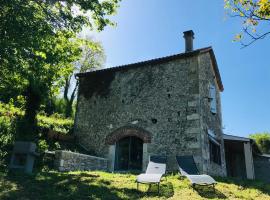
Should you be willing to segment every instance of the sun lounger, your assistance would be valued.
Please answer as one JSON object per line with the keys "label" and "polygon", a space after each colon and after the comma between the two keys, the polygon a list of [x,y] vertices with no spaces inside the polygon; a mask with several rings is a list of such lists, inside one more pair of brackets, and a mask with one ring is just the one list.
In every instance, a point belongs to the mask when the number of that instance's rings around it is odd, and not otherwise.
{"label": "sun lounger", "polygon": [[160,186],[160,182],[162,177],[166,172],[166,157],[162,156],[152,156],[149,158],[149,162],[146,171],[146,173],[138,175],[137,178],[136,183],[137,181],[137,190],[139,187],[139,183],[148,184],[157,184],[158,186],[158,192],[159,194]]}
{"label": "sun lounger", "polygon": [[209,186],[213,186],[214,189],[216,182],[211,176],[204,174],[200,175],[195,162],[193,156],[176,156],[176,158],[179,168],[180,174],[187,177],[191,183],[192,187],[193,187],[196,185]]}

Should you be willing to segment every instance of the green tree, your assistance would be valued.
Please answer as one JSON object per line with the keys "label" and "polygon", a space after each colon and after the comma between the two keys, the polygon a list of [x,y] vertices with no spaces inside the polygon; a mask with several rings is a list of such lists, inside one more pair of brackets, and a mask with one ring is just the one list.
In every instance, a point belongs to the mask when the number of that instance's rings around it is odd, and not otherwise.
{"label": "green tree", "polygon": [[[81,73],[86,72],[94,68],[97,68],[102,67],[105,61],[105,57],[104,50],[102,46],[99,42],[96,42],[88,38],[82,46],[81,48],[82,50],[82,55],[80,59],[74,63],[74,66],[73,73],[69,75],[65,78],[64,93],[63,97],[65,101],[66,107],[65,113],[66,117],[71,117],[73,113],[72,114],[74,100],[76,96],[79,83],[79,81],[75,78],[75,74],[77,73]],[[73,79],[74,87],[71,87],[72,81]]]}
{"label": "green tree", "polygon": [[251,134],[249,137],[255,140],[257,145],[258,145],[259,148],[263,153],[270,154],[270,133],[264,132],[266,133],[259,133]]}
{"label": "green tree", "polygon": [[24,129],[26,133],[33,131],[36,123],[36,115],[42,102],[63,85],[67,76],[73,72],[73,67],[72,63],[81,57],[81,47],[82,40],[75,37],[81,31],[84,26],[101,30],[107,25],[112,23],[107,17],[115,12],[118,4],[119,0],[106,0],[102,1],[94,0],[83,0],[79,1],[71,0],[56,1],[48,0],[0,0],[0,92],[6,94],[0,96],[1,100],[9,101],[9,98],[19,95],[23,95],[26,101],[25,110],[25,122],[29,126]]}
{"label": "green tree", "polygon": [[[225,8],[230,11],[229,12],[230,16],[234,17],[238,17],[242,19],[243,23],[243,29],[242,33],[236,35],[235,39],[236,41],[240,41],[243,47],[246,47],[258,40],[263,39],[270,34],[269,28],[270,18],[270,1],[268,0],[224,0],[225,2]],[[262,27],[265,25],[266,29]],[[243,36],[247,36],[246,38]]]}

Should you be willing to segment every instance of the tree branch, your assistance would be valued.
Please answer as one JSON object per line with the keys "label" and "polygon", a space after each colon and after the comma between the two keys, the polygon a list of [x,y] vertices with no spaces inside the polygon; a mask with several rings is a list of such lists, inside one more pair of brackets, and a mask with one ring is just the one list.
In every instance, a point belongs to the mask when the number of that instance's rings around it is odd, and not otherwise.
{"label": "tree branch", "polygon": [[244,30],[245,33],[251,37],[252,41],[249,41],[251,42],[244,44],[246,43],[241,42],[242,48],[240,49],[242,49],[249,46],[254,43],[254,42],[258,40],[263,39],[269,34],[270,34],[270,31],[256,37],[250,33],[247,29],[246,27]]}

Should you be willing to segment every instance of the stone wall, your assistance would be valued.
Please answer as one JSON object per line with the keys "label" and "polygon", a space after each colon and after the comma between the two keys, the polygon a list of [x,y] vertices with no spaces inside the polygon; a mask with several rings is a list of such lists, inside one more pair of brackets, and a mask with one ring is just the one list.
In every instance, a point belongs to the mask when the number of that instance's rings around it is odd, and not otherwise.
{"label": "stone wall", "polygon": [[[215,74],[213,68],[213,64],[209,53],[204,53],[199,55],[199,66],[200,100],[199,104],[200,112],[200,125],[202,145],[202,154],[203,172],[208,174],[215,175],[219,175],[226,176],[226,166],[224,144],[223,137],[222,124],[222,120],[221,101],[219,88],[217,84]],[[215,135],[216,141],[220,142],[221,148],[221,165],[219,165],[210,161],[209,140],[208,134],[208,130],[212,131]],[[216,89],[216,103],[217,113],[215,114],[211,113],[209,96],[210,90],[209,84],[212,84]]]}
{"label": "stone wall", "polygon": [[108,169],[108,163],[107,159],[102,158],[93,156],[66,151],[60,151],[60,150],[55,152],[55,168],[60,171],[81,171],[96,170],[107,171]]}
{"label": "stone wall", "polygon": [[253,159],[254,163],[255,178],[270,183],[270,172],[269,174],[270,166],[270,156],[262,156],[254,155]]}
{"label": "stone wall", "polygon": [[[216,84],[209,52],[201,54],[192,54],[173,60],[129,67],[129,66],[112,69],[102,70],[90,73],[86,76],[80,78],[80,83],[76,116],[75,123],[75,133],[80,144],[86,148],[95,155],[108,158],[113,157],[113,143],[106,143],[111,134],[127,127],[149,133],[143,135],[137,134],[144,142],[144,161],[143,166],[146,166],[147,156],[152,155],[166,155],[168,159],[167,170],[177,170],[175,155],[193,155],[196,163],[201,173],[207,173],[215,175],[224,175],[226,172],[222,131],[221,106],[219,92],[217,89],[217,114],[213,116],[210,112],[209,95],[209,83]],[[210,162],[209,147],[209,142],[207,132],[208,128],[212,130],[216,133],[217,138],[221,141],[221,155],[222,165],[217,165]],[[114,167],[110,160],[110,166]]]}
{"label": "stone wall", "polygon": [[93,72],[86,77],[81,77],[78,100],[78,104],[75,123],[75,133],[78,138],[79,143],[98,156],[104,157],[108,157],[109,151],[109,147],[106,143],[107,136],[122,127],[131,127],[144,130],[151,134],[151,143],[147,143],[147,154],[168,155],[168,169],[177,169],[175,158],[176,155],[194,155],[199,168],[201,169],[201,144],[199,116],[198,112],[199,98],[198,61],[197,56],[193,56],[153,65],[147,64],[143,66]]}

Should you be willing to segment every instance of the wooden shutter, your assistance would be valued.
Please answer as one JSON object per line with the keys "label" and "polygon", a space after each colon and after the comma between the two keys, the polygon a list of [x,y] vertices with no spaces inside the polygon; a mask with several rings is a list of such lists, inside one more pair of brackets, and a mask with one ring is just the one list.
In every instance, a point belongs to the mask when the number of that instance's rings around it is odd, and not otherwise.
{"label": "wooden shutter", "polygon": [[212,84],[210,84],[209,92],[210,100],[211,100],[210,103],[210,109],[213,114],[216,114],[217,112],[217,104],[216,93],[216,89],[214,85]]}

